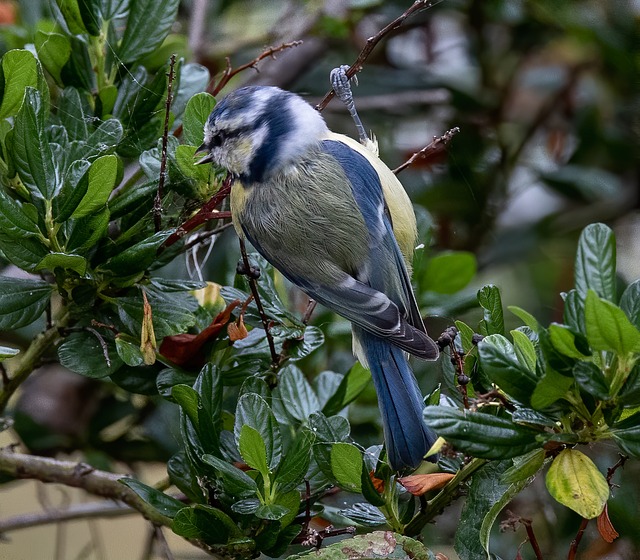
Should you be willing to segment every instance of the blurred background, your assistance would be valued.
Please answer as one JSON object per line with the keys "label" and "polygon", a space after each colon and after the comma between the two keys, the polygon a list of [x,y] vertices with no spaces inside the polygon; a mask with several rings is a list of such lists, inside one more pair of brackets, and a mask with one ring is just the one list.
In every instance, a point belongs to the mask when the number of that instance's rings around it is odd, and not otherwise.
{"label": "blurred background", "polygon": [[[430,332],[436,336],[457,318],[475,327],[481,316],[475,301],[477,289],[488,282],[500,287],[504,304],[522,306],[544,324],[562,319],[562,292],[572,288],[576,242],[582,227],[599,220],[610,225],[617,235],[618,265],[621,286],[640,277],[640,166],[638,134],[640,130],[640,0],[435,0],[431,8],[411,17],[377,46],[359,74],[354,94],[365,127],[377,136],[382,158],[392,169],[453,126],[461,129],[446,149],[418,162],[398,175],[416,204],[422,247],[417,251],[414,278]],[[254,59],[267,48],[302,40],[235,76],[220,94],[246,84],[276,85],[299,93],[315,105],[329,89],[329,70],[354,61],[368,39],[412,5],[409,0],[183,0],[171,35],[146,64],[156,69],[174,52],[207,68],[213,78]],[[107,468],[117,460],[154,482],[163,476],[163,463],[177,448],[174,407],[152,394],[127,398],[105,392],[99,384],[63,370],[31,378],[15,407],[17,433],[30,451],[52,454],[63,452]],[[1,558],[154,558],[145,545],[145,523],[140,524],[79,521],[65,529],[49,527],[11,533],[12,544],[0,544]],[[609,510],[614,525],[623,538],[608,546],[589,528],[579,558],[640,558],[638,466],[628,463]],[[547,558],[564,556],[581,520],[575,514],[553,506],[539,479],[508,508],[531,519]],[[49,0],[0,1],[0,53],[32,44],[36,29],[52,26],[56,10]],[[353,363],[348,324],[320,309],[313,319],[327,333],[327,343],[302,365],[310,377],[326,369],[343,372]],[[65,490],[47,497],[31,483],[15,483],[0,489],[0,518],[79,498]],[[217,240],[208,259],[201,259],[203,277],[224,284],[232,284],[238,253],[234,234],[229,230]],[[349,412],[355,439],[364,444],[380,441],[373,388]],[[456,558],[450,547],[457,517],[455,505],[425,532],[425,544]],[[333,130],[357,136],[346,110],[336,99],[322,112]],[[495,552],[513,559],[525,534],[520,531],[494,535]],[[426,392],[442,381],[440,365],[416,364],[416,372]],[[429,263],[456,250],[458,268],[442,279]],[[588,450],[603,471],[618,460],[607,448]],[[188,544],[170,540],[176,558],[200,558]],[[291,291],[290,305],[303,311],[307,300]],[[172,274],[185,275],[184,262],[173,264]],[[1,444],[16,440],[16,432],[3,432]],[[508,329],[520,324],[515,316],[505,313]],[[521,558],[534,558],[526,545]]]}

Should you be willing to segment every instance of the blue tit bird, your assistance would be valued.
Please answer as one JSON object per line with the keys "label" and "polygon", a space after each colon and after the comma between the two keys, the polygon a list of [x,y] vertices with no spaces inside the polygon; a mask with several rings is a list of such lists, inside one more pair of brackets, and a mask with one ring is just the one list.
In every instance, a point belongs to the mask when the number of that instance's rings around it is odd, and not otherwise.
{"label": "blue tit bird", "polygon": [[233,177],[230,199],[233,222],[239,237],[247,239],[276,269],[313,299],[352,322],[354,352],[361,363],[370,369],[379,400],[388,460],[395,470],[417,467],[437,437],[423,421],[423,398],[408,362],[407,353],[429,361],[438,358],[438,346],[427,334],[411,285],[411,261],[417,235],[415,214],[405,190],[390,169],[371,151],[353,139],[330,131],[321,115],[299,96],[275,87],[242,87],[231,93],[216,105],[204,127],[204,142],[198,151],[209,153],[197,163],[213,162],[226,169]]}

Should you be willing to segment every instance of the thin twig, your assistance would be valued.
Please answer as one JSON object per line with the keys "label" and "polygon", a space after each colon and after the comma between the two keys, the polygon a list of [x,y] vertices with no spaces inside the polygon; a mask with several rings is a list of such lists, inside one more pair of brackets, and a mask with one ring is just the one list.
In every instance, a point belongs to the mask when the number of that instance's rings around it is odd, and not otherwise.
{"label": "thin twig", "polygon": [[242,259],[245,269],[245,273],[247,277],[251,291],[257,307],[265,332],[271,355],[273,368],[277,368],[279,364],[279,357],[276,351],[274,341],[270,331],[270,325],[262,304],[258,290],[257,282],[256,278],[252,275],[245,244],[243,239],[239,237],[240,247]]}
{"label": "thin twig", "polygon": [[311,316],[317,305],[317,302],[313,299],[309,298],[308,304],[306,309],[302,317],[302,323],[306,326],[309,322],[311,318]]}
{"label": "thin twig", "polygon": [[445,132],[446,133],[439,137],[434,137],[434,139],[422,149],[415,153],[403,164],[393,170],[393,173],[397,175],[402,171],[411,165],[417,160],[422,158],[425,159],[430,157],[437,153],[441,152],[452,139],[460,130],[457,126]]}
{"label": "thin twig", "polygon": [[162,226],[161,222],[162,216],[162,200],[164,185],[166,178],[166,171],[167,151],[169,130],[170,110],[173,98],[172,91],[172,87],[175,76],[175,71],[176,54],[171,54],[168,78],[167,95],[165,109],[164,130],[163,130],[159,181],[153,207],[154,225],[156,232],[160,231]]}
{"label": "thin twig", "polygon": [[[346,73],[347,78],[351,78],[362,69],[364,63],[378,43],[387,35],[401,26],[407,18],[414,14],[429,8],[438,3],[440,0],[416,0],[413,5],[397,18],[391,22],[372,37],[368,38],[366,43],[355,61],[349,68]],[[317,111],[322,111],[336,94],[332,88],[324,97],[316,107]]]}
{"label": "thin twig", "polygon": [[58,523],[80,519],[117,517],[134,514],[139,514],[136,510],[119,501],[102,501],[100,502],[91,502],[72,505],[64,509],[50,509],[45,511],[18,515],[5,519],[0,520],[0,535],[10,532],[22,529],[45,525],[53,523]]}
{"label": "thin twig", "polygon": [[568,556],[568,560],[575,560],[577,552],[578,547],[580,543],[586,528],[589,520],[585,518],[583,518],[576,536],[571,543],[571,544]]}
{"label": "thin twig", "polygon": [[189,242],[184,245],[183,250],[187,251],[201,243],[205,240],[211,237],[215,236],[219,234],[233,225],[233,222],[228,222],[211,230],[200,233],[189,240]]}
{"label": "thin twig", "polygon": [[103,355],[106,361],[107,367],[111,368],[111,361],[109,355],[108,347],[106,342],[100,333],[94,329],[90,327],[85,327],[85,330],[89,332],[95,336],[99,343],[101,347]]}
{"label": "thin twig", "polygon": [[250,68],[254,68],[257,72],[257,64],[262,60],[269,57],[275,58],[275,54],[284,50],[298,46],[302,44],[302,40],[292,41],[293,42],[284,43],[276,47],[270,47],[264,50],[260,55],[249,62],[242,65],[232,70],[230,59],[226,57],[226,68],[222,76],[218,82],[209,89],[209,93],[215,96],[221,91],[234,76],[243,71]]}
{"label": "thin twig", "polygon": [[533,530],[532,523],[530,519],[524,518],[520,518],[521,523],[524,525],[529,541],[534,551],[537,560],[544,560],[542,553]]}
{"label": "thin twig", "polygon": [[176,231],[171,235],[167,239],[159,249],[159,253],[171,246],[195,229],[211,219],[218,219],[227,218],[231,215],[226,212],[219,212],[214,209],[229,195],[231,190],[232,176],[228,175],[220,188],[210,200],[206,202],[196,214],[191,218],[178,227]]}
{"label": "thin twig", "polygon": [[624,466],[624,465],[628,459],[628,457],[624,455],[620,454],[619,459],[616,464],[615,464],[607,470],[606,480],[610,488],[617,486],[611,482],[613,476],[618,469]]}

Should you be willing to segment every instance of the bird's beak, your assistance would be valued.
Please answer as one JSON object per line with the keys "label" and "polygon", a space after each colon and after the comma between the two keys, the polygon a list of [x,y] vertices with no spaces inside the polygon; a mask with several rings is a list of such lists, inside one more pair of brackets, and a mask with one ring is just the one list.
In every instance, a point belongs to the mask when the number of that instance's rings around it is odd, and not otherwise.
{"label": "bird's beak", "polygon": [[[197,165],[208,163],[210,163],[213,161],[213,157],[211,153],[208,153],[206,156],[194,163]],[[196,151],[195,153],[199,153],[207,150],[205,144],[202,144]]]}

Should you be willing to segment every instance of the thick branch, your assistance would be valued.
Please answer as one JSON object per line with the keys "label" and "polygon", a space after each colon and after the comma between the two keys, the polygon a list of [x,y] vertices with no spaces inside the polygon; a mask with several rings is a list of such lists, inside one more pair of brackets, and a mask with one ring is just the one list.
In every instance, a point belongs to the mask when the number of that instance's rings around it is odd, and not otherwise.
{"label": "thick branch", "polygon": [[49,458],[16,453],[5,449],[0,451],[0,473],[21,479],[34,479],[47,483],[58,483],[73,487],[81,488],[90,493],[95,495],[120,501],[141,513],[147,519],[154,524],[172,527],[172,519],[162,514],[143,500],[129,488],[118,482],[125,475],[106,472],[97,470],[87,464],[57,460]]}

